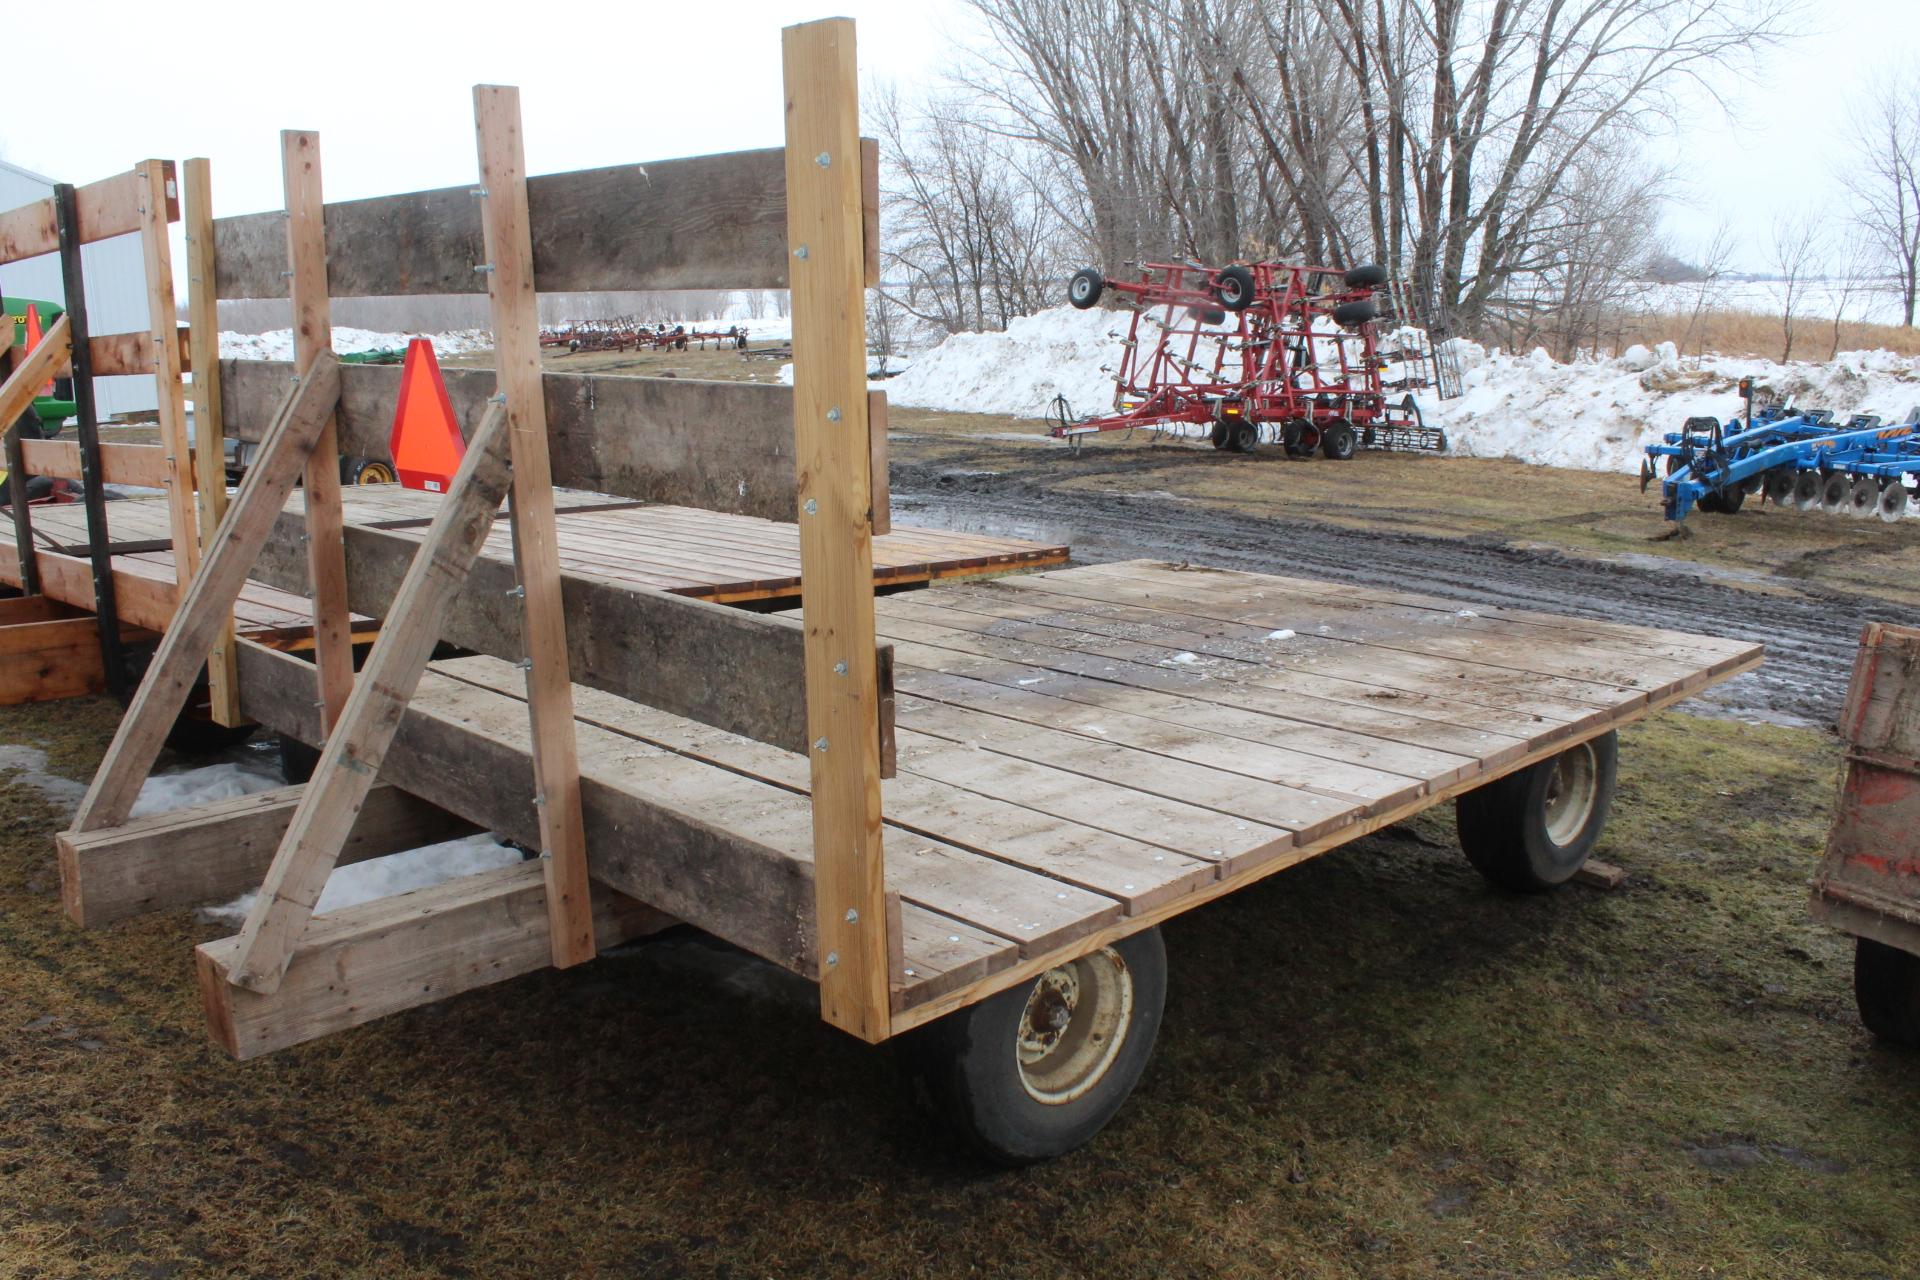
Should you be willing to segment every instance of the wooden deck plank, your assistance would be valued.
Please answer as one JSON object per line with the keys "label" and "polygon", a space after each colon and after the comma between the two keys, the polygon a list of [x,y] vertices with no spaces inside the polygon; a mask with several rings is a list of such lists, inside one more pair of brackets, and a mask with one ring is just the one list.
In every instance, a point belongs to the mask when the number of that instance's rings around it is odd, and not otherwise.
{"label": "wooden deck plank", "polygon": [[[1184,855],[1178,850],[1053,813],[1039,805],[956,786],[940,777],[903,768],[897,777],[883,783],[883,810],[888,825],[909,836],[940,839],[998,861],[1119,901],[1130,911],[1144,910],[1217,879],[1216,858]],[[635,737],[676,754],[751,776],[803,797],[810,787],[805,759],[596,691],[582,691],[576,712],[585,723]],[[514,695],[509,669],[489,658],[462,658],[435,664],[435,670],[506,696]],[[889,886],[907,894],[909,887],[890,876]],[[889,842],[889,865],[900,840]]]}

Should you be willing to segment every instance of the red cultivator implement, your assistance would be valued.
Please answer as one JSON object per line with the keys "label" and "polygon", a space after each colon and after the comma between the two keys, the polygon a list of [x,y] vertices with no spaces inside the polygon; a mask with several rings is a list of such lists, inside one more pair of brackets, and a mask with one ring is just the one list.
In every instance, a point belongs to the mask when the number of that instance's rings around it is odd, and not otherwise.
{"label": "red cultivator implement", "polygon": [[719,349],[746,349],[748,340],[746,332],[735,325],[725,332],[689,330],[683,325],[635,324],[625,321],[607,321],[542,330],[540,336],[541,347],[566,347],[569,353],[602,351],[687,350],[691,343],[704,351],[710,344]]}
{"label": "red cultivator implement", "polygon": [[1132,301],[1111,414],[1078,419],[1063,399],[1056,399],[1052,435],[1076,441],[1096,432],[1136,428],[1205,431],[1215,448],[1245,453],[1264,441],[1280,444],[1288,455],[1348,459],[1361,447],[1440,451],[1447,447],[1443,431],[1425,426],[1412,394],[1390,405],[1387,391],[1429,385],[1425,377],[1406,372],[1389,384],[1383,371],[1396,363],[1409,372],[1432,353],[1381,352],[1375,331],[1386,274],[1382,267],[1331,268],[1253,262],[1211,269],[1193,264],[1146,264],[1139,280],[1108,282],[1091,268],[1075,273],[1068,298],[1076,308],[1091,308],[1110,290]]}

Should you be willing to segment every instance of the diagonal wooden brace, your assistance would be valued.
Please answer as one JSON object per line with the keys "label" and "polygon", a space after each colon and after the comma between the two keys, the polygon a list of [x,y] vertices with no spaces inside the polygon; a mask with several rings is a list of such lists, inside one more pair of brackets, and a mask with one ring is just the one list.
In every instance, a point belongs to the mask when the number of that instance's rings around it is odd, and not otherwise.
{"label": "diagonal wooden brace", "polygon": [[14,365],[12,373],[0,384],[0,426],[10,426],[40,394],[40,388],[70,361],[70,335],[67,318],[63,313],[44,333],[41,342]]}
{"label": "diagonal wooden brace", "polygon": [[401,585],[377,639],[328,738],[226,967],[228,981],[256,992],[276,991],[368,794],[439,637],[441,621],[487,537],[511,480],[503,405],[496,401],[489,407]]}
{"label": "diagonal wooden brace", "polygon": [[126,819],[157,754],[192,689],[207,655],[264,545],[322,426],[329,420],[339,397],[339,364],[329,352],[290,388],[266,433],[261,452],[247,472],[231,510],[213,542],[201,571],[192,579],[74,819],[72,830],[79,833],[118,825]]}

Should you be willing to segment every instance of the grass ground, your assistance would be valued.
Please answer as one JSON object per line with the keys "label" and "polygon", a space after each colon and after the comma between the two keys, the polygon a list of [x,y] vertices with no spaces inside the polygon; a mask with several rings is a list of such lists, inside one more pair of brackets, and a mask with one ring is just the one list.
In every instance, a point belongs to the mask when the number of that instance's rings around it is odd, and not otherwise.
{"label": "grass ground", "polygon": [[[887,1058],[826,1029],[787,983],[681,938],[473,994],[241,1067],[203,1043],[188,948],[221,931],[179,911],[84,934],[61,919],[48,835],[64,817],[17,773],[0,783],[0,1221],[0,1275],[27,1276],[702,1276],[1361,1277],[1558,1276],[1905,1277],[1919,1272],[1920,1062],[1875,1046],[1852,1015],[1846,941],[1808,921],[1803,887],[1823,838],[1836,749],[1824,735],[1665,715],[1626,734],[1617,815],[1598,853],[1632,872],[1625,888],[1516,899],[1486,889],[1454,850],[1449,811],[1436,811],[1169,924],[1169,1016],[1147,1078],[1115,1124],[1088,1149],[1038,1170],[990,1172],[952,1153]],[[55,772],[85,778],[113,726],[113,707],[95,701],[0,712],[0,739],[48,750]]]}

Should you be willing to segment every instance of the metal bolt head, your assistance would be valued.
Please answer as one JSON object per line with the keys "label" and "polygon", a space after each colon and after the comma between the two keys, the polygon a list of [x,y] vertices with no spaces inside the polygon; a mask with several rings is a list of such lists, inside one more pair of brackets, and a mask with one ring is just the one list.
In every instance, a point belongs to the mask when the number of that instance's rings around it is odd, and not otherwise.
{"label": "metal bolt head", "polygon": [[826,752],[829,748],[829,741],[826,736],[822,736],[813,743],[814,749],[821,752]]}
{"label": "metal bolt head", "polygon": [[802,244],[793,251],[793,255],[796,259],[805,260],[808,256],[808,247]]}
{"label": "metal bolt head", "polygon": [[833,669],[836,675],[844,676],[848,674],[849,670],[848,663],[843,660],[836,663]]}
{"label": "metal bolt head", "polygon": [[837,952],[829,952],[826,958],[827,967],[836,967],[840,961]]}
{"label": "metal bolt head", "polygon": [[844,916],[847,923],[857,923],[859,919],[859,915],[857,909],[849,908]]}
{"label": "metal bolt head", "polygon": [[806,501],[803,508],[806,514],[812,515],[818,513],[818,505],[817,500],[809,498]]}
{"label": "metal bolt head", "polygon": [[826,419],[830,422],[837,422],[841,420],[841,411],[837,406],[829,409],[826,415]]}
{"label": "metal bolt head", "polygon": [[831,163],[831,155],[827,152],[821,152],[815,158],[815,163],[822,168],[830,167]]}

